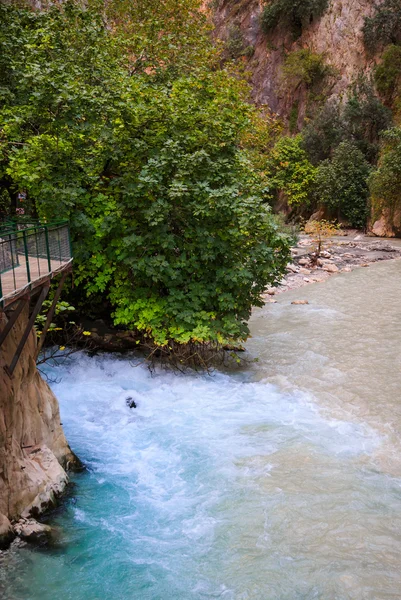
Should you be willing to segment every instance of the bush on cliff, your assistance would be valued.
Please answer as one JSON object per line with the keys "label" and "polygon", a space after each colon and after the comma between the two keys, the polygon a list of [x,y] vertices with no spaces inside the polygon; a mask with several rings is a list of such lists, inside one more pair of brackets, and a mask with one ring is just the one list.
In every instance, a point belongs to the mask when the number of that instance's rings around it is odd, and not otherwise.
{"label": "bush on cliff", "polygon": [[273,31],[281,24],[290,30],[295,38],[299,37],[302,33],[302,30],[310,24],[315,19],[321,16],[327,8],[328,4],[328,0],[268,0],[263,10],[261,20],[263,30],[268,34]]}
{"label": "bush on cliff", "polygon": [[[121,54],[128,37],[115,35],[113,28],[105,25],[103,11],[68,2],[40,13],[0,4],[0,69],[4,77],[0,100],[0,151],[1,169],[13,183],[14,189],[26,189],[43,218],[70,218],[75,258],[75,276],[81,309],[93,299],[111,304],[115,323],[140,331],[150,342],[163,347],[195,343],[228,344],[248,337],[247,321],[253,305],[260,305],[263,290],[282,276],[288,257],[288,240],[279,233],[265,201],[266,178],[259,165],[263,164],[254,139],[249,150],[246,142],[258,133],[256,112],[244,99],[244,85],[236,78],[215,68],[212,49],[208,55],[203,34],[200,43],[204,58],[201,65],[190,57],[197,49],[186,47],[185,67],[178,74],[174,58],[165,47],[142,64],[137,54]],[[164,31],[168,25],[164,21],[158,25]],[[185,45],[185,27],[180,43]],[[186,41],[193,45],[191,34]]]}

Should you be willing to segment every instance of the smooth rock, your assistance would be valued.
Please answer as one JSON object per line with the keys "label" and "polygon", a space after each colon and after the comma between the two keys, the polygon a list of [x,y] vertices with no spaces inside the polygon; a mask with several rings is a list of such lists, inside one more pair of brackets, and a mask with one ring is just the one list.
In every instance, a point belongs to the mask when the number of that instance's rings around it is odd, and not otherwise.
{"label": "smooth rock", "polygon": [[309,269],[307,269],[303,267],[299,269],[299,273],[307,275],[311,273],[311,270]]}
{"label": "smooth rock", "polygon": [[288,264],[287,266],[287,270],[292,271],[290,272],[297,273],[298,271],[298,267],[296,265],[292,264]]}
{"label": "smooth rock", "polygon": [[299,259],[298,263],[300,264],[298,265],[306,266],[310,264],[310,260],[306,258],[301,258],[302,259]]}
{"label": "smooth rock", "polygon": [[14,527],[14,533],[23,540],[27,542],[36,544],[41,543],[48,541],[50,537],[52,532],[52,528],[50,526],[40,523],[33,519],[20,519]]}
{"label": "smooth rock", "polygon": [[307,305],[310,303],[306,300],[296,300],[290,303],[293,305]]}
{"label": "smooth rock", "polygon": [[323,270],[329,273],[335,273],[339,271],[339,268],[334,264],[326,264],[323,266]]}

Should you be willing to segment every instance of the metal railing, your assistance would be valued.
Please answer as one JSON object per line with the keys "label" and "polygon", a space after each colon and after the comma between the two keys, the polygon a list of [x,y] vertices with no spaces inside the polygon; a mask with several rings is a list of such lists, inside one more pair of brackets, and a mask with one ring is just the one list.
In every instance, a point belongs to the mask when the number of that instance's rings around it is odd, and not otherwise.
{"label": "metal railing", "polygon": [[49,278],[54,274],[63,270],[72,262],[72,255],[68,222],[64,222],[32,225],[27,222],[7,222],[7,223],[0,227],[0,306],[5,304],[6,300],[15,297],[36,286],[44,278]]}

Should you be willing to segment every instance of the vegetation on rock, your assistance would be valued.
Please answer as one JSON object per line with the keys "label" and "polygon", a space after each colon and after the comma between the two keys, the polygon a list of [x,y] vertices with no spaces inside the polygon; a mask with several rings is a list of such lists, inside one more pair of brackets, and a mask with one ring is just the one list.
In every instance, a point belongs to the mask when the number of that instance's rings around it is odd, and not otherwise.
{"label": "vegetation on rock", "polygon": [[375,54],[379,49],[391,44],[396,44],[401,42],[401,5],[399,0],[385,0],[375,5],[375,11],[372,17],[366,17],[363,29],[364,40],[365,46],[370,53]]}
{"label": "vegetation on rock", "polygon": [[280,25],[282,25],[290,30],[295,38],[299,37],[302,33],[302,30],[314,20],[321,16],[327,8],[328,4],[328,0],[268,0],[263,10],[261,21],[263,30],[267,33],[273,31]]}
{"label": "vegetation on rock", "polygon": [[375,71],[375,82],[377,90],[383,98],[388,106],[393,108],[401,93],[401,46],[391,45],[386,49],[381,58],[381,62],[377,67]]}

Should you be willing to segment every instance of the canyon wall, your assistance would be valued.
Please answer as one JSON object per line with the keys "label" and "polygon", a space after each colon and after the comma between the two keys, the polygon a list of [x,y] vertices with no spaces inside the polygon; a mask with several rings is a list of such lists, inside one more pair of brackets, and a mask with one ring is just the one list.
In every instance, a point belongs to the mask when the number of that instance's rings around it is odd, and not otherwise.
{"label": "canyon wall", "polygon": [[294,41],[292,34],[280,27],[273,33],[266,35],[261,29],[261,15],[266,2],[262,0],[221,0],[213,3],[214,9],[213,13],[216,37],[228,41],[234,28],[239,28],[243,37],[244,46],[250,48],[252,56],[247,61],[247,66],[251,74],[254,100],[259,104],[266,104],[275,112],[281,115],[287,115],[289,109],[288,100],[281,91],[281,69],[286,55],[301,48],[307,48],[313,52],[324,54],[326,62],[333,67],[335,74],[331,95],[341,95],[360,73],[368,73],[375,64],[375,60],[367,56],[364,47],[362,29],[365,17],[372,15],[376,2],[372,0],[330,0],[328,8],[323,16],[305,28],[300,38]]}
{"label": "canyon wall", "polygon": [[[9,365],[28,320],[28,307],[21,314],[2,346],[0,354],[0,539],[2,534],[7,538],[9,527],[9,521],[14,521],[22,516],[35,515],[52,505],[58,495],[62,493],[68,481],[67,470],[78,463],[70,448],[63,433],[57,400],[48,385],[39,374],[33,357],[36,349],[36,335],[32,330],[13,375],[9,377],[4,369],[4,365]],[[5,327],[6,315],[0,311],[0,331]]]}

